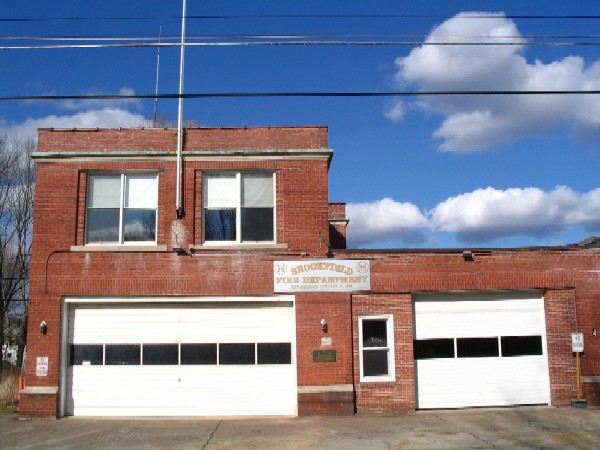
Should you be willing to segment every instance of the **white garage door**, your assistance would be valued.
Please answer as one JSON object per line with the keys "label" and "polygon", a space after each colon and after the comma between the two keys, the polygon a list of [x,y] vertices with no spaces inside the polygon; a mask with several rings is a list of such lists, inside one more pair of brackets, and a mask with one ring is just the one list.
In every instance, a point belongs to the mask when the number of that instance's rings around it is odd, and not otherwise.
{"label": "white garage door", "polygon": [[540,293],[524,292],[502,293],[424,295],[415,296],[414,306],[416,390],[418,408],[451,408],[529,404],[550,404],[550,395],[543,298]]}
{"label": "white garage door", "polygon": [[214,416],[295,415],[297,403],[294,308],[291,302],[220,302],[184,304],[150,304],[98,305],[70,304],[68,315],[68,340],[63,348],[67,354],[65,414],[72,415],[116,416]]}

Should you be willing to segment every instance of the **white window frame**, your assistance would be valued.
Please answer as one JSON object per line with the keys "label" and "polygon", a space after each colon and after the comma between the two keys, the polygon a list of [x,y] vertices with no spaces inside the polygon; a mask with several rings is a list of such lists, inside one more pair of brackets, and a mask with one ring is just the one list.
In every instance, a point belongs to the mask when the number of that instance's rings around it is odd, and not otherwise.
{"label": "white window frame", "polygon": [[[158,210],[159,176],[157,172],[126,172],[122,173],[100,172],[88,173],[88,184],[86,194],[85,224],[84,229],[84,242],[86,246],[156,246],[158,235]],[[104,242],[100,241],[96,241],[88,242],[87,238],[88,226],[88,211],[95,208],[89,207],[90,195],[89,180],[95,176],[120,176],[119,213],[119,232],[118,241],[108,241]],[[150,175],[156,177],[156,196],[155,219],[154,230],[155,238],[151,241],[124,241],[124,214],[126,210],[131,208],[125,207],[126,182],[127,176]]]}
{"label": "white window frame", "polygon": [[[393,315],[389,314],[384,314],[380,315],[359,315],[358,320],[359,359],[360,382],[386,382],[395,381],[394,331],[393,320]],[[386,346],[378,347],[363,347],[363,322],[371,320],[384,320],[386,323],[386,329],[387,339]],[[365,376],[363,368],[363,351],[387,351],[388,375],[372,376]]]}
{"label": "white window frame", "polygon": [[[265,244],[263,245],[275,244],[277,240],[277,232],[276,219],[277,215],[276,204],[276,173],[268,171],[242,171],[238,172],[226,171],[221,172],[205,172],[203,178],[203,183],[202,187],[203,191],[202,201],[203,201],[202,209],[203,213],[202,222],[202,244],[208,246],[232,246],[255,245]],[[273,201],[273,239],[269,241],[242,241],[242,175],[253,175],[251,174],[272,175],[273,184],[273,191],[272,195]],[[236,217],[236,239],[231,241],[207,241],[205,235],[206,227],[204,211],[206,208],[204,204],[207,192],[207,179],[216,175],[235,175],[237,195],[237,203],[235,207]]]}

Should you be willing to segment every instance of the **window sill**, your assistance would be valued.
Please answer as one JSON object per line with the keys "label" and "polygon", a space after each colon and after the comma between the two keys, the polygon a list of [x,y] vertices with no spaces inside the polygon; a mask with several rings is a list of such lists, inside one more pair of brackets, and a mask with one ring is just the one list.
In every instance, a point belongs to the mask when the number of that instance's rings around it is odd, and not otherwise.
{"label": "window sill", "polygon": [[222,245],[190,245],[189,250],[194,252],[211,251],[217,250],[218,251],[238,251],[261,250],[288,250],[288,244],[264,244],[258,243],[256,244],[244,244]]}
{"label": "window sill", "polygon": [[73,252],[166,252],[168,249],[167,245],[85,245],[83,246],[71,246],[70,250]]}
{"label": "window sill", "polygon": [[369,378],[364,378],[360,379],[360,383],[362,384],[373,383],[390,383],[392,384],[396,382],[395,377],[367,377]]}

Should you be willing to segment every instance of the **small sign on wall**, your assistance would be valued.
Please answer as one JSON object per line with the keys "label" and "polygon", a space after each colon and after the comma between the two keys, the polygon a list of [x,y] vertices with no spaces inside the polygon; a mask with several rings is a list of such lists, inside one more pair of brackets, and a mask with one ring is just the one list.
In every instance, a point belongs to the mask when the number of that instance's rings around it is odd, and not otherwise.
{"label": "small sign on wall", "polygon": [[572,351],[576,353],[579,353],[584,351],[584,340],[583,333],[572,333]]}
{"label": "small sign on wall", "polygon": [[324,363],[329,362],[336,362],[336,350],[314,350],[313,353],[313,362],[320,362]]}
{"label": "small sign on wall", "polygon": [[49,358],[47,357],[37,357],[36,366],[36,376],[48,376],[48,370]]}

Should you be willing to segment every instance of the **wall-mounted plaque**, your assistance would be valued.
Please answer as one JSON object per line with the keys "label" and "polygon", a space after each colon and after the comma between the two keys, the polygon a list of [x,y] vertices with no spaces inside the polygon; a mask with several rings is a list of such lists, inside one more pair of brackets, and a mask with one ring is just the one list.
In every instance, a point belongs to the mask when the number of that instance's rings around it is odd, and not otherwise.
{"label": "wall-mounted plaque", "polygon": [[336,350],[314,350],[313,353],[313,362],[336,362]]}

